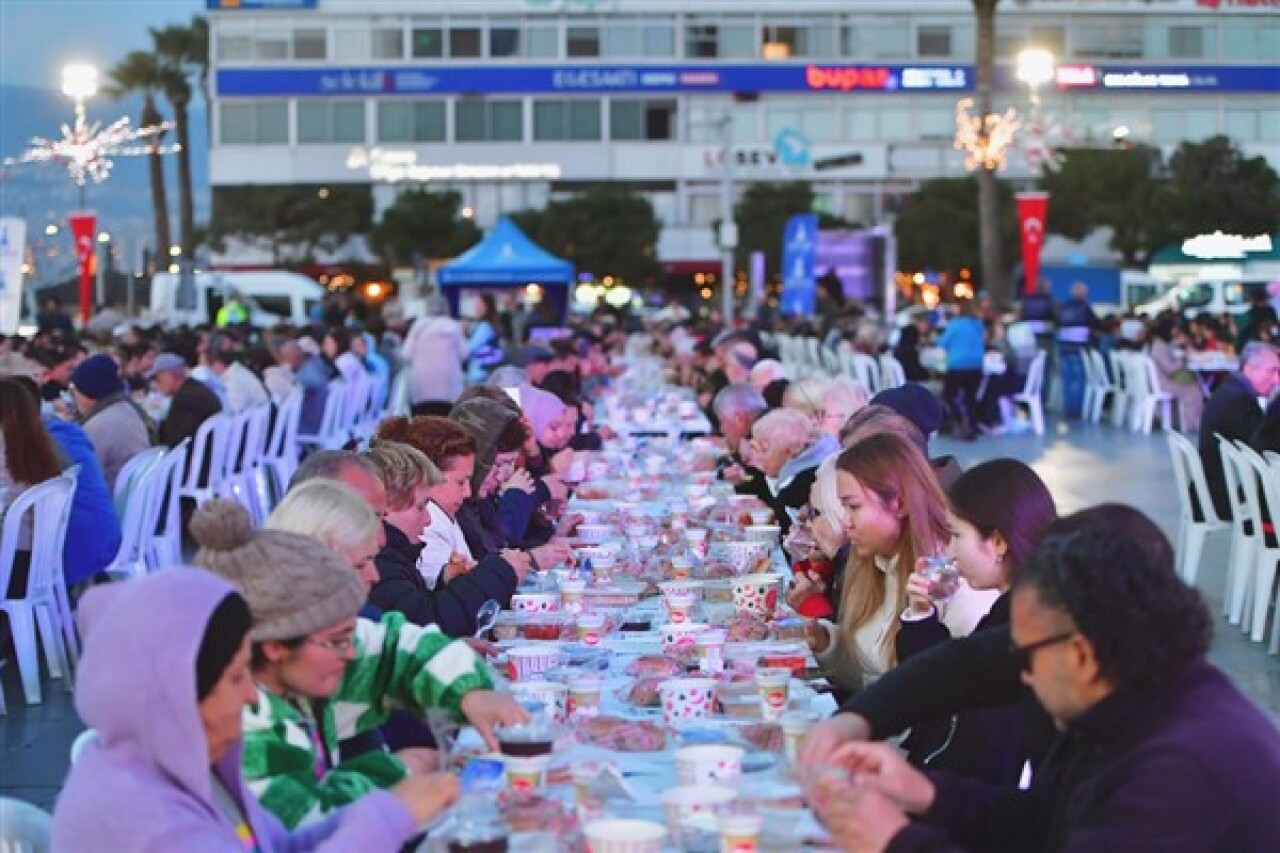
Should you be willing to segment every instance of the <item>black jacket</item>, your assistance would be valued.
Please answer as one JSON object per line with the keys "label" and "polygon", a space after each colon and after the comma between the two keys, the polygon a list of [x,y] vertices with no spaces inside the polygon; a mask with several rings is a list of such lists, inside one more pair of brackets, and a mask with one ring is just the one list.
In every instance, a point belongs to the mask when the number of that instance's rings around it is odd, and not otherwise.
{"label": "black jacket", "polygon": [[[1004,787],[1015,787],[1028,756],[1024,736],[1024,707],[1020,701],[1006,705],[952,714],[917,723],[904,743],[913,764],[932,769],[942,769]],[[935,613],[926,619],[904,622],[896,637],[895,650],[899,664],[950,639],[951,634]],[[995,601],[990,610],[978,623],[975,630],[1009,625],[1009,593],[1005,592]]]}
{"label": "black jacket", "polygon": [[917,822],[904,829],[890,842],[889,851],[937,851],[955,849],[1029,851],[1154,851],[1185,853],[1280,850],[1280,738],[1273,724],[1236,689],[1220,671],[1199,658],[1169,680],[1142,694],[1121,688],[1070,723],[1028,791],[1001,790],[942,774],[933,775],[937,793],[927,820],[950,834],[950,841],[937,829]]}
{"label": "black jacket", "polygon": [[222,410],[221,403],[216,394],[200,381],[189,377],[172,397],[167,414],[159,429],[159,437],[160,443],[170,448],[175,447],[187,438],[193,438],[204,421]]}
{"label": "black jacket", "polygon": [[811,490],[816,478],[817,466],[798,472],[791,480],[776,496],[770,494],[766,501],[773,510],[783,536],[788,535],[792,522],[791,514],[787,510],[797,511],[808,504]]}
{"label": "black jacket", "polygon": [[485,557],[469,572],[446,583],[442,580],[435,590],[430,590],[416,565],[421,545],[410,541],[400,530],[384,522],[387,543],[374,560],[380,577],[369,594],[369,603],[385,611],[394,610],[403,613],[409,621],[419,625],[435,624],[447,635],[457,638],[472,637],[476,629],[476,613],[486,600],[493,599],[506,609],[518,583],[515,570],[498,554]]}
{"label": "black jacket", "polygon": [[1220,517],[1229,518],[1231,514],[1219,449],[1217,435],[1221,435],[1233,440],[1249,442],[1263,422],[1264,414],[1255,391],[1245,378],[1237,373],[1224,378],[1205,405],[1200,426],[1199,452],[1213,502]]}

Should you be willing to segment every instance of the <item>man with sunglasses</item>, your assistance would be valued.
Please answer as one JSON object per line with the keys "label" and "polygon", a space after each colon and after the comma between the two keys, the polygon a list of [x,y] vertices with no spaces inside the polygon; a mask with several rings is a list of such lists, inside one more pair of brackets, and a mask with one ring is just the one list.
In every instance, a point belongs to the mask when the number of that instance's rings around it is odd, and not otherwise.
{"label": "man with sunglasses", "polygon": [[1200,597],[1177,577],[1170,559],[1150,560],[1153,549],[1093,513],[1087,524],[1069,517],[1042,543],[1014,583],[1006,658],[1062,734],[1027,790],[1001,790],[943,773],[920,773],[889,746],[851,741],[828,754],[823,771],[811,774],[811,802],[842,849],[941,850],[1280,850],[1280,733],[1206,658],[1213,623]]}

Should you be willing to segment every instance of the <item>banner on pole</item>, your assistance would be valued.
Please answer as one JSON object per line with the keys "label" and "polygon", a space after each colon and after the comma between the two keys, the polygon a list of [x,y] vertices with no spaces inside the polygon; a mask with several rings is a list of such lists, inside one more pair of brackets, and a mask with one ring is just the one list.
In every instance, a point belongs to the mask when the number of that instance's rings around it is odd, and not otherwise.
{"label": "banner on pole", "polygon": [[782,266],[783,281],[780,310],[783,315],[811,315],[815,312],[816,292],[815,262],[816,258],[818,227],[817,216],[813,214],[801,214],[792,217],[787,221],[783,237]]}
{"label": "banner on pole", "polygon": [[69,219],[74,241],[79,275],[79,293],[80,315],[82,324],[87,323],[93,308],[93,291],[94,267],[96,252],[96,214],[90,211],[81,211],[70,214]]}
{"label": "banner on pole", "polygon": [[21,218],[0,218],[0,334],[12,335],[17,333],[22,303],[23,289],[23,267],[25,247],[26,222]]}
{"label": "banner on pole", "polygon": [[1024,292],[1029,295],[1035,293],[1040,270],[1041,250],[1045,240],[1049,194],[1045,192],[1023,192],[1017,194],[1016,198],[1021,240],[1022,257],[1025,277]]}

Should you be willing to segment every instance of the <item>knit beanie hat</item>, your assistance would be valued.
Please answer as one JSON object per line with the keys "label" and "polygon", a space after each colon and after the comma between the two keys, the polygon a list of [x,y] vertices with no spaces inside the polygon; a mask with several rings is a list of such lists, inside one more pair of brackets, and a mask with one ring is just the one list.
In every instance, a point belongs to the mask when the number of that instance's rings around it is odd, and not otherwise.
{"label": "knit beanie hat", "polygon": [[476,397],[457,404],[449,414],[449,418],[464,428],[477,440],[477,451],[472,481],[472,492],[476,493],[492,468],[496,457],[499,438],[509,423],[518,417],[511,409],[493,400],[481,397]]}
{"label": "knit beanie hat", "polygon": [[340,555],[312,537],[281,531],[254,531],[247,510],[236,501],[217,498],[200,506],[190,521],[190,533],[200,546],[193,563],[218,574],[236,586],[247,600],[255,623],[250,637],[255,641],[282,640],[303,637],[357,615],[366,602],[366,593],[356,573]]}
{"label": "knit beanie hat", "polygon": [[100,353],[86,358],[77,365],[70,375],[69,379],[71,386],[85,396],[96,401],[123,392],[123,387],[117,363],[110,355]]}

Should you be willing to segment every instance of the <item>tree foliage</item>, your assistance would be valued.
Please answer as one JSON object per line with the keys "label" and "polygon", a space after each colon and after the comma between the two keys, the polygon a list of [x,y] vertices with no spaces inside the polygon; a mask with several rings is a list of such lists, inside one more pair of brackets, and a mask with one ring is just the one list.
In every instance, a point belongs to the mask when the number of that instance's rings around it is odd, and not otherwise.
{"label": "tree foliage", "polygon": [[282,250],[287,247],[291,253],[309,257],[317,246],[334,247],[344,242],[353,234],[367,232],[372,218],[372,198],[365,186],[266,186],[247,185],[217,188],[214,193],[211,238],[217,244],[229,236],[268,248],[277,264],[282,261]]}
{"label": "tree foliage", "polygon": [[612,188],[596,188],[571,198],[552,201],[542,211],[520,211],[511,216],[529,237],[549,252],[573,262],[579,271],[591,273],[599,278],[610,275],[636,286],[655,285],[660,271],[656,247],[661,226],[648,199],[624,190]]}
{"label": "tree foliage", "polygon": [[[142,94],[143,104],[139,126],[144,127],[160,124],[163,119],[156,102],[157,94],[163,87],[164,74],[154,54],[143,51],[133,51],[107,72],[108,83],[104,90],[107,95],[117,100],[134,93]],[[148,152],[148,166],[154,229],[155,249],[158,253],[167,253],[172,242],[170,228],[167,192],[160,145],[163,138],[161,134],[152,138],[152,144]]]}
{"label": "tree foliage", "polygon": [[[979,232],[978,187],[976,177],[926,180],[906,205],[895,223],[899,268],[910,270],[930,269],[956,272],[963,268],[979,270]],[[1013,211],[1012,194],[1006,182],[999,182],[1000,208],[1003,213],[999,223],[1000,246],[1006,256],[1012,256],[1018,245],[1017,221]],[[979,287],[988,288],[987,282],[979,281]]]}
{"label": "tree foliage", "polygon": [[[758,251],[765,253],[766,278],[780,272],[783,236],[787,220],[795,215],[814,212],[816,197],[811,184],[806,181],[772,183],[751,183],[743,193],[734,208],[734,215],[739,231],[739,240],[735,255],[735,262],[739,268],[747,268],[751,253]],[[846,228],[855,226],[839,217],[818,211],[819,228]]]}
{"label": "tree foliage", "polygon": [[1050,193],[1048,225],[1050,232],[1080,241],[1095,228],[1108,225],[1113,231],[1112,248],[1121,253],[1127,266],[1132,265],[1170,237],[1163,190],[1153,178],[1160,158],[1159,150],[1139,146],[1128,149],[1071,149],[1063,151],[1063,164],[1058,171],[1046,171],[1041,180],[1041,187]]}
{"label": "tree foliage", "polygon": [[1170,158],[1167,197],[1167,213],[1177,239],[1220,230],[1226,233],[1251,234],[1272,234],[1280,221],[1280,178],[1263,157],[1246,157],[1239,147],[1227,137],[1217,136],[1199,143],[1183,142]]}
{"label": "tree foliage", "polygon": [[403,264],[411,262],[416,254],[429,259],[453,258],[480,240],[482,234],[472,220],[461,216],[462,198],[457,191],[434,192],[418,189],[402,193],[393,205],[385,211],[381,222],[373,228],[370,236],[372,247],[390,263]]}

